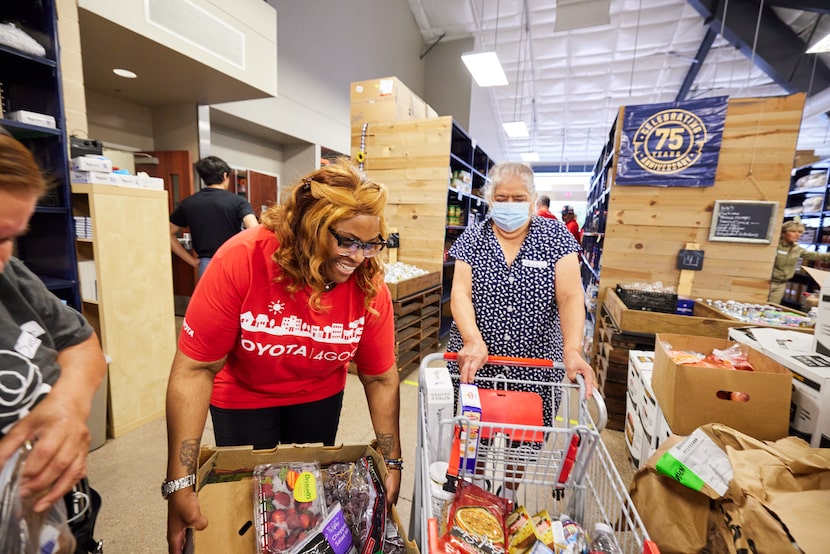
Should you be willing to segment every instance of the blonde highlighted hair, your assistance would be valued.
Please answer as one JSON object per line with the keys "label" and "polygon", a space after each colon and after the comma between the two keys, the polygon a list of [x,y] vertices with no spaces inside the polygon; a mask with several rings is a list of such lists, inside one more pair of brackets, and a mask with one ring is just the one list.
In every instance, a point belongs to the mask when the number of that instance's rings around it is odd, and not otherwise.
{"label": "blonde highlighted hair", "polygon": [[806,228],[804,224],[798,219],[794,219],[786,222],[782,225],[781,233],[783,234],[793,230],[797,230],[803,232]]}
{"label": "blonde highlighted hair", "polygon": [[[361,215],[378,216],[380,223],[379,230],[381,237],[387,237],[387,228],[384,216],[387,202],[387,191],[384,186],[371,180],[347,159],[341,159],[308,174],[296,184],[283,204],[272,206],[261,215],[262,224],[268,229],[275,232],[280,244],[272,258],[283,270],[278,280],[285,282],[288,290],[293,293],[308,285],[312,288],[311,304],[314,309],[321,309],[320,297],[326,285],[326,279],[321,270],[329,257],[331,236],[328,228],[335,226],[339,222]],[[382,284],[383,266],[379,255],[364,260],[354,274],[361,289],[366,293],[365,304],[368,309]]]}

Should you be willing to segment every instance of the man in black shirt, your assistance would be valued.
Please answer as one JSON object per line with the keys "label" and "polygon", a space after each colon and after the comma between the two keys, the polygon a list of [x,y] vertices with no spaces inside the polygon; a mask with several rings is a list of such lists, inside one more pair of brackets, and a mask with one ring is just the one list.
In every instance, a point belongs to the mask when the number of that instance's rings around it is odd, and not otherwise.
{"label": "man in black shirt", "polygon": [[[245,227],[248,228],[259,225],[250,203],[242,197],[227,190],[229,183],[231,169],[226,162],[216,156],[209,156],[194,163],[195,168],[206,186],[180,203],[170,216],[170,238],[172,251],[191,266],[199,268],[198,276],[201,276],[215,252],[225,241]],[[189,227],[194,255],[187,251],[178,240],[178,233],[184,227]]]}

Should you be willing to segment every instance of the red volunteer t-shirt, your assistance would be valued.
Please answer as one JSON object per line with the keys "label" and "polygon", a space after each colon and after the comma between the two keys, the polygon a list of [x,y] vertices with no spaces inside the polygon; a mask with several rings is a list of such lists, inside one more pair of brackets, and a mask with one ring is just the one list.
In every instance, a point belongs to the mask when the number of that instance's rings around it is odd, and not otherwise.
{"label": "red volunteer t-shirt", "polygon": [[178,344],[182,352],[197,361],[208,362],[227,357],[225,367],[215,376],[211,402],[214,406],[230,409],[247,409],[279,406],[318,401],[344,390],[349,361],[353,360],[361,373],[374,375],[383,373],[394,365],[394,324],[391,297],[387,286],[381,286],[372,304],[378,315],[372,315],[364,306],[365,295],[353,277],[322,296],[323,305],[331,308],[325,311],[314,311],[309,305],[310,291],[305,289],[291,295],[285,291],[283,283],[275,283],[274,278],[282,271],[270,258],[279,245],[274,233],[261,225],[234,235],[219,249],[199,282],[188,306]]}

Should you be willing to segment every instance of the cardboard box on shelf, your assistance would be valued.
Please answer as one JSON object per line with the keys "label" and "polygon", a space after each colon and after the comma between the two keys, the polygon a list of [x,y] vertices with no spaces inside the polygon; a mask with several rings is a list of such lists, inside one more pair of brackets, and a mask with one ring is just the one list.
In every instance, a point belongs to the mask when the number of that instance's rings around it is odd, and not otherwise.
{"label": "cardboard box on shelf", "polygon": [[644,447],[643,443],[644,439],[644,432],[642,424],[636,408],[632,401],[631,395],[627,393],[626,406],[626,411],[624,429],[624,436],[626,445],[628,448],[629,456],[635,467],[639,468],[643,461]]}
{"label": "cardboard box on shelf", "polygon": [[410,103],[403,104],[392,99],[367,102],[353,103],[350,107],[350,123],[352,127],[361,126],[365,123],[393,121],[409,121],[413,119]]}
{"label": "cardboard box on shelf", "polygon": [[97,274],[94,260],[82,260],[78,261],[79,277],[81,296],[84,301],[93,302],[98,302]]}
{"label": "cardboard box on shelf", "polygon": [[385,77],[383,78],[360,81],[351,83],[350,94],[350,121],[352,127],[361,126],[365,123],[395,121],[402,121],[421,120],[427,118],[427,103],[413,92],[396,77]]}
{"label": "cardboard box on shelf", "polygon": [[8,113],[6,117],[9,119],[23,123],[55,129],[56,127],[56,121],[54,117],[50,115],[41,113],[23,110],[17,110]]}
{"label": "cardboard box on shelf", "polygon": [[350,103],[356,103],[374,101],[388,99],[395,99],[406,100],[400,103],[410,104],[409,97],[413,94],[410,90],[399,78],[393,76],[352,82],[350,88]]}
{"label": "cardboard box on shelf", "polygon": [[813,350],[822,354],[830,355],[830,272],[812,268],[804,267],[803,269],[809,274],[820,287],[819,302],[817,312],[817,316],[814,329],[814,346]]}
{"label": "cardboard box on shelf", "polygon": [[410,98],[412,119],[417,120],[425,119],[427,116],[427,105],[425,101],[413,93]]}
{"label": "cardboard box on shelf", "polygon": [[[198,492],[202,513],[210,520],[206,530],[193,532],[193,554],[258,553],[254,517],[254,484],[252,476],[253,467],[260,464],[286,462],[319,462],[323,468],[333,463],[355,461],[365,456],[373,458],[382,477],[386,476],[386,468],[379,453],[369,445],[344,445],[336,447],[326,447],[319,445],[303,445],[285,446],[281,445],[269,450],[253,450],[249,447],[202,447],[197,475]],[[406,540],[406,530],[393,507],[392,518],[406,544],[406,554],[418,554],[416,543]],[[225,479],[214,481],[207,478],[225,474]],[[233,480],[228,475],[233,473],[238,473]]]}
{"label": "cardboard box on shelf", "polygon": [[86,155],[84,156],[78,156],[71,159],[71,169],[77,171],[88,171],[110,173],[113,171],[112,161],[104,156],[92,155]]}
{"label": "cardboard box on shelf", "polygon": [[629,353],[629,391],[628,398],[636,408],[634,423],[640,427],[642,434],[641,446],[642,450],[639,459],[639,467],[643,466],[649,458],[671,434],[671,430],[660,409],[651,385],[653,371],[654,351],[632,350]]}
{"label": "cardboard box on shelf", "polygon": [[93,184],[116,185],[117,181],[113,174],[108,172],[90,171],[84,171],[72,170],[70,173],[70,179],[72,183],[83,184]]}
{"label": "cardboard box on shelf", "polygon": [[789,434],[800,437],[816,448],[830,448],[830,356],[813,351],[813,337],[788,330],[749,327],[730,329],[729,338],[748,345],[764,353],[790,370],[793,376]]}
{"label": "cardboard box on shelf", "polygon": [[[776,440],[787,435],[789,425],[792,379],[788,369],[765,354],[744,345],[745,355],[755,371],[747,371],[679,365],[672,360],[667,350],[667,344],[674,350],[700,352],[708,355],[715,349],[726,349],[735,344],[730,340],[684,335],[657,333],[652,386],[662,411],[672,431],[677,434],[687,435],[699,426],[709,423],[721,423],[761,440]],[[743,393],[749,397],[747,402],[730,399],[731,393]]]}

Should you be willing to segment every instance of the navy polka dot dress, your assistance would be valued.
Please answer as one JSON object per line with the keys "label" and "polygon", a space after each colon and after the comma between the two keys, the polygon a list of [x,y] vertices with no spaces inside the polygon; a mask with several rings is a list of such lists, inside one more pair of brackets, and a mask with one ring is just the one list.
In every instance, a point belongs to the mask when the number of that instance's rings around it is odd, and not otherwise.
{"label": "navy polka dot dress", "polygon": [[[523,243],[515,259],[509,267],[496,237],[490,218],[465,230],[449,250],[450,255],[469,264],[472,269],[472,299],[478,327],[491,355],[547,359],[562,362],[563,346],[558,309],[555,300],[555,263],[563,257],[579,250],[579,245],[563,222],[534,215]],[[477,372],[476,379],[505,375],[509,378],[531,381],[560,382],[564,376],[564,371],[527,367],[511,367],[486,365]],[[551,388],[530,384],[514,387],[539,393],[544,401],[545,426],[551,426],[555,408],[550,393]],[[457,326],[453,321],[447,348],[447,352],[457,352],[463,347],[463,341]],[[452,375],[457,379],[459,374],[458,365],[452,362],[447,365]],[[480,386],[493,388],[484,381]]]}

